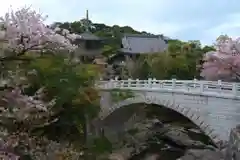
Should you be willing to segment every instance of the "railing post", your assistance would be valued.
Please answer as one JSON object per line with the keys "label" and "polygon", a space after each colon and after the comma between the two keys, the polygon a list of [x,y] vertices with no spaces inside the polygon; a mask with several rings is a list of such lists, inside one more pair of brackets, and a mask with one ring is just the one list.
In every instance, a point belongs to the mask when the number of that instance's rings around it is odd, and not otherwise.
{"label": "railing post", "polygon": [[148,80],[143,80],[143,84],[144,88],[147,88],[148,86]]}
{"label": "railing post", "polygon": [[221,93],[222,83],[222,81],[220,80],[217,81],[218,85],[218,88],[220,93]]}
{"label": "railing post", "polygon": [[156,78],[153,78],[152,87],[155,87],[156,85],[156,80],[157,82]]}
{"label": "railing post", "polygon": [[115,77],[114,80],[114,88],[116,88],[120,86],[119,83],[118,77]]}
{"label": "railing post", "polygon": [[174,79],[176,78],[172,79],[172,88],[176,88],[176,79]]}
{"label": "railing post", "polygon": [[201,93],[204,92],[204,83],[200,81],[199,80],[200,86],[200,91]]}
{"label": "railing post", "polygon": [[139,79],[136,79],[136,88],[139,87],[140,87]]}
{"label": "railing post", "polygon": [[233,95],[237,96],[235,95],[237,95],[237,90],[238,86],[237,88],[237,83],[233,83],[233,85],[232,89]]}
{"label": "railing post", "polygon": [[110,79],[110,83],[107,83],[107,88],[115,88],[116,86],[113,79]]}
{"label": "railing post", "polygon": [[157,85],[161,88],[163,88],[163,81],[162,80],[158,81],[159,85]]}
{"label": "railing post", "polygon": [[196,88],[197,80],[195,77],[193,81],[194,85],[194,88]]}
{"label": "railing post", "polygon": [[130,88],[131,87],[132,79],[129,78],[128,80],[127,87]]}
{"label": "railing post", "polygon": [[152,79],[150,78],[148,78],[148,88],[151,88],[152,84]]}
{"label": "railing post", "polygon": [[123,88],[124,86],[124,80],[119,80],[120,84],[120,88]]}

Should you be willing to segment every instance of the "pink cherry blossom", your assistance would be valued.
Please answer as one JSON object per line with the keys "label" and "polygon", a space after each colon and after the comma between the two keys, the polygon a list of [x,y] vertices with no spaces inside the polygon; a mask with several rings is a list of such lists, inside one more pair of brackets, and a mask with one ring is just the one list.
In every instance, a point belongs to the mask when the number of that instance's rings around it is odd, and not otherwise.
{"label": "pink cherry blossom", "polygon": [[[45,97],[46,90],[43,85],[33,96],[24,95],[24,84],[17,79],[26,80],[25,75],[17,74],[22,72],[18,67],[17,70],[9,73],[6,80],[0,84],[1,88],[0,109],[0,119],[2,126],[11,126],[11,128],[18,127],[19,123],[24,127],[19,130],[8,132],[7,128],[0,127],[1,134],[3,129],[7,130],[6,136],[0,135],[0,155],[4,160],[10,157],[2,157],[4,153],[12,156],[11,159],[18,159],[17,155],[11,154],[11,150],[7,149],[12,149],[21,142],[23,142],[29,145],[35,143],[30,143],[31,135],[25,131],[38,127],[42,127],[55,122],[59,119],[52,116],[58,111],[52,109],[55,104],[55,98],[46,102]],[[44,24],[46,18],[39,14],[29,8],[23,8],[14,12],[13,9],[10,13],[6,13],[4,17],[0,18],[0,43],[4,43],[4,47],[0,49],[1,57],[1,61],[13,58],[23,55],[29,51],[33,51],[37,53],[36,51],[57,50],[62,50],[72,52],[76,49],[76,46],[72,45],[71,41],[76,39],[77,35],[73,34],[66,30],[63,30],[60,34],[56,33],[58,29],[54,30]],[[58,150],[51,151],[46,145],[43,154],[38,153],[40,147],[31,146],[33,148],[29,153],[33,154],[33,149],[36,149],[36,156],[40,155],[39,159],[47,159],[45,150],[50,153]],[[30,71],[31,77],[38,73]],[[1,53],[4,49],[11,52]],[[61,144],[62,150],[67,148]],[[43,138],[36,137],[40,142]],[[37,140],[35,145],[40,144]],[[48,146],[52,148],[52,145]]]}
{"label": "pink cherry blossom", "polygon": [[216,51],[211,51],[206,53],[204,57],[205,62],[203,63],[201,75],[203,77],[207,80],[227,80],[225,81],[239,80],[240,76],[240,45],[239,38],[235,40],[231,38],[223,38],[225,39],[221,39],[217,40],[216,47]]}
{"label": "pink cherry blossom", "polygon": [[[75,48],[67,38],[57,33],[44,24],[46,18],[39,14],[29,8],[23,8],[16,11],[11,10],[11,12],[5,14],[5,16],[0,18],[0,22],[3,26],[3,28],[0,32],[0,40],[6,40],[8,43],[8,48],[12,50],[18,54],[22,54],[27,51],[30,50],[56,49],[66,49],[71,51],[75,49]],[[67,36],[70,37],[72,36]]]}

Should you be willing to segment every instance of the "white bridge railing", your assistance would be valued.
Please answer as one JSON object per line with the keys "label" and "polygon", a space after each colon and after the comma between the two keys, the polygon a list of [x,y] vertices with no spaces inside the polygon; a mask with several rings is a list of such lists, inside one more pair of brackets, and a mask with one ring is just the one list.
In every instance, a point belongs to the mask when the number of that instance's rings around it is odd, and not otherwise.
{"label": "white bridge railing", "polygon": [[235,96],[240,96],[240,83],[223,82],[219,80],[220,81],[202,81],[194,79],[195,80],[178,80],[174,79],[170,80],[158,80],[154,79],[142,80],[137,79],[135,80],[132,79],[124,80],[111,79],[110,81],[101,81],[98,85],[99,88],[102,89],[110,90],[115,89],[119,89],[140,90],[158,90],[179,91],[189,92],[206,93],[212,93],[221,95],[222,94],[230,95]]}

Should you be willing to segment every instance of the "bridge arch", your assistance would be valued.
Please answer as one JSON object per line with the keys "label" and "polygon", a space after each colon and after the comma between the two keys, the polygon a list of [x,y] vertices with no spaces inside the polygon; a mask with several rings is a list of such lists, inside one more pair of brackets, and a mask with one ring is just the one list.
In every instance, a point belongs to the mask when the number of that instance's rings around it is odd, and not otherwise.
{"label": "bridge arch", "polygon": [[154,104],[159,106],[163,106],[176,112],[182,115],[188,119],[200,128],[201,131],[212,140],[212,142],[216,144],[217,146],[221,146],[222,142],[222,141],[217,133],[211,125],[205,122],[205,121],[197,112],[183,106],[174,102],[174,100],[165,100],[160,97],[152,96],[145,96],[141,95],[141,96],[132,97],[122,101],[118,102],[114,104],[106,111],[100,113],[99,117],[102,121],[103,120],[110,115],[116,110],[129,105],[134,104],[144,103],[147,104]]}

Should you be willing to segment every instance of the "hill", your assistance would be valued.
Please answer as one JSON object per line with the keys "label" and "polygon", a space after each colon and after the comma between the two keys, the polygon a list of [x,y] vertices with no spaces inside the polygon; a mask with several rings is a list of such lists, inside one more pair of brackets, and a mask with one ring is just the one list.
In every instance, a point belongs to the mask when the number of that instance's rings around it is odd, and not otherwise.
{"label": "hill", "polygon": [[138,31],[129,26],[120,26],[116,25],[110,26],[103,23],[95,23],[89,20],[85,19],[81,19],[80,21],[68,22],[55,22],[52,26],[54,27],[53,28],[57,26],[60,28],[69,30],[71,33],[75,33],[80,34],[86,31],[87,29],[92,33],[102,38],[106,38],[106,43],[112,47],[119,47],[121,43],[121,38],[123,35],[124,34],[141,34],[154,35],[145,31],[143,32]]}

